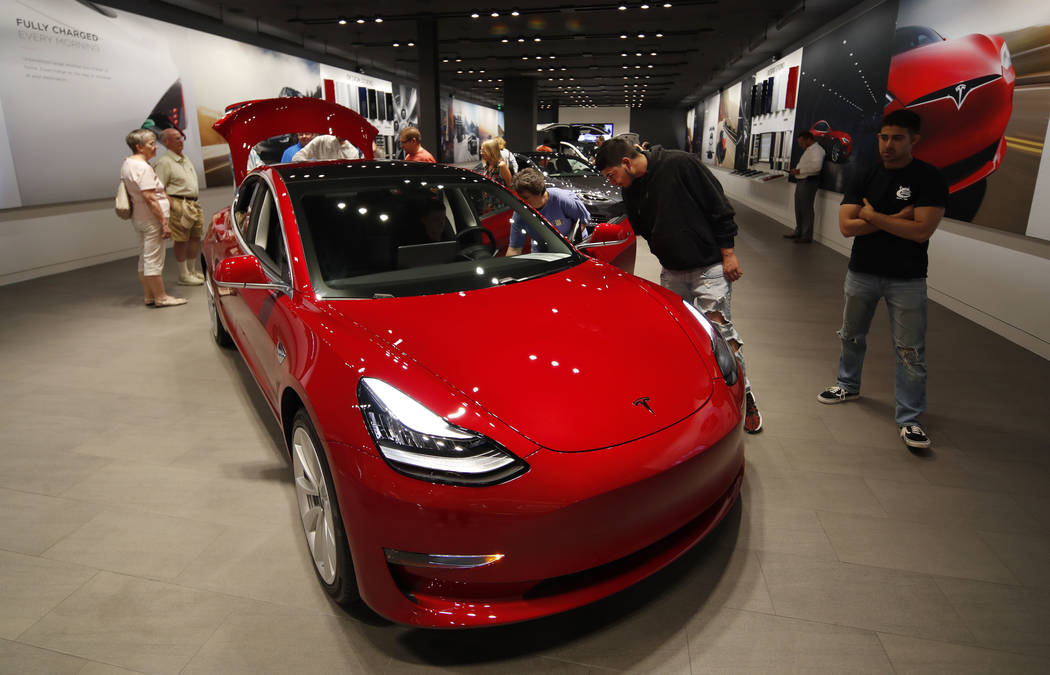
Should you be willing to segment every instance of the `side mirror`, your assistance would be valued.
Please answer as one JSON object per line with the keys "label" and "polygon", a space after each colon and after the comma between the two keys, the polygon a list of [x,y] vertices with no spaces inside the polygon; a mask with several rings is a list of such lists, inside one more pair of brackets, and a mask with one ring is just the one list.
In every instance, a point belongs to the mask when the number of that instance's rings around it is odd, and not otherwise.
{"label": "side mirror", "polygon": [[593,232],[590,237],[576,247],[581,250],[597,247],[621,245],[630,239],[631,233],[629,229],[623,225],[618,223],[599,223],[595,227]]}
{"label": "side mirror", "polygon": [[266,273],[259,260],[253,255],[241,255],[222,260],[216,267],[213,274],[215,285],[224,288],[269,289],[289,292],[290,288],[287,284],[274,282]]}

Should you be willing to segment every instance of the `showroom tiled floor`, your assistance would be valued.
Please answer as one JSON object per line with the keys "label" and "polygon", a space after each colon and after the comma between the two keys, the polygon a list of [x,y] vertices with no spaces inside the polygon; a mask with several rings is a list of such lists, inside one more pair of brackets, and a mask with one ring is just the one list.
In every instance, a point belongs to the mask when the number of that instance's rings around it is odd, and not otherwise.
{"label": "showroom tiled floor", "polygon": [[[189,306],[162,310],[143,309],[130,259],[0,288],[0,388],[0,673],[261,673],[266,672],[667,673],[1044,673],[1050,670],[1050,427],[1046,392],[1050,363],[941,308],[930,305],[928,428],[936,445],[926,457],[910,454],[899,441],[892,420],[892,358],[884,307],[871,334],[863,400],[840,406],[820,406],[814,396],[835,378],[844,258],[821,246],[800,247],[781,240],[784,227],[741,207],[738,250],[746,276],[734,289],[734,308],[767,430],[749,440],[747,474],[740,504],[714,535],[661,574],[612,598],[567,614],[517,626],[467,632],[430,632],[393,626],[368,614],[350,615],[331,605],[317,586],[298,526],[289,469],[274,421],[235,351],[220,350],[209,340],[203,290],[191,289]],[[655,279],[658,269],[647,252],[640,252],[639,274]]]}

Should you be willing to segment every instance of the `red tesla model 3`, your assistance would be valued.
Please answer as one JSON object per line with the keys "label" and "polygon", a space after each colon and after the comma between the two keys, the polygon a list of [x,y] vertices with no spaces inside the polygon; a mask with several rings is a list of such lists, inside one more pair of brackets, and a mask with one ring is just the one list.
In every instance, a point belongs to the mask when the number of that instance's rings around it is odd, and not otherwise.
{"label": "red tesla model 3", "polygon": [[[613,259],[635,240],[623,225],[601,225],[576,249],[512,192],[472,172],[441,165],[359,160],[263,166],[245,175],[246,156],[255,143],[291,129],[323,131],[351,141],[369,155],[376,130],[351,110],[313,99],[255,101],[236,108],[214,126],[230,143],[238,187],[230,208],[215,215],[203,249],[214,339],[237,346],[285,433],[306,541],[321,585],[340,604],[362,601],[384,617],[409,625],[454,628],[510,623],[556,613],[608,596],[663,568],[713,530],[737,500],[744,469],[742,430],[743,379],[729,347],[701,314],[672,293],[591,256]],[[504,257],[498,227],[527,227],[535,242],[529,254]]]}

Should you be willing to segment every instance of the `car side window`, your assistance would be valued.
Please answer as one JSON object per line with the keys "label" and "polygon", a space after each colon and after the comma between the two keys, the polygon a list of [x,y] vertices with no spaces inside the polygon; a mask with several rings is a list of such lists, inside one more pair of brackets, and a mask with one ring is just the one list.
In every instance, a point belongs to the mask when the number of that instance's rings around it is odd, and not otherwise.
{"label": "car side window", "polygon": [[253,253],[273,272],[287,281],[290,280],[285,244],[276,202],[268,187],[260,182],[252,203],[246,240]]}
{"label": "car side window", "polygon": [[233,207],[233,213],[234,219],[237,229],[241,232],[242,236],[246,236],[247,229],[251,219],[252,199],[258,186],[261,182],[257,180],[246,180],[239,189]]}

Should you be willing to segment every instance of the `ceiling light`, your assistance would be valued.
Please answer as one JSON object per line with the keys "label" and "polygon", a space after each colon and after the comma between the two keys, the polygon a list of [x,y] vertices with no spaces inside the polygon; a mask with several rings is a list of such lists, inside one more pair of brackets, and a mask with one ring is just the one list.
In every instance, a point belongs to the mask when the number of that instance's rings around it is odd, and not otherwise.
{"label": "ceiling light", "polygon": [[521,43],[525,42],[525,39],[521,37],[520,36],[517,40],[517,42]]}
{"label": "ceiling light", "polygon": [[663,5],[664,8],[668,8],[672,7],[672,4],[669,2],[665,2]]}
{"label": "ceiling light", "polygon": [[621,11],[623,11],[627,9],[627,6],[625,5],[619,5],[617,9]]}
{"label": "ceiling light", "polygon": [[650,52],[650,56],[657,56],[657,54],[654,50],[654,52]]}
{"label": "ceiling light", "polygon": [[476,19],[480,17],[479,13],[475,12],[474,12],[469,16],[473,19]]}
{"label": "ceiling light", "polygon": [[645,34],[643,33],[639,33],[637,36],[638,38],[643,39],[645,38]]}
{"label": "ceiling light", "polygon": [[378,17],[377,15],[374,20],[375,23],[382,23],[383,21],[382,17]]}
{"label": "ceiling light", "polygon": [[662,38],[663,36],[663,34],[661,33],[656,33],[656,37],[658,38]]}
{"label": "ceiling light", "polygon": [[490,16],[494,18],[498,18],[500,16],[499,13],[500,12],[494,11],[492,12],[491,12]]}
{"label": "ceiling light", "polygon": [[643,4],[639,7],[643,10],[645,10],[649,9],[650,6],[647,4]]}
{"label": "ceiling light", "polygon": [[512,9],[511,15],[516,17],[520,15],[520,13],[518,10],[514,9],[513,11]]}
{"label": "ceiling light", "polygon": [[392,46],[395,47],[395,48],[400,46],[398,42],[394,42]]}
{"label": "ceiling light", "polygon": [[535,42],[541,42],[541,38],[539,37],[534,37],[533,40]]}
{"label": "ceiling light", "polygon": [[500,41],[503,43],[508,43],[510,39],[504,38]]}
{"label": "ceiling light", "polygon": [[449,59],[445,58],[444,60],[443,58],[443,63],[448,63],[449,61]]}
{"label": "ceiling light", "polygon": [[345,25],[347,24],[347,20],[345,18],[341,18],[338,20],[338,24],[341,25]]}

